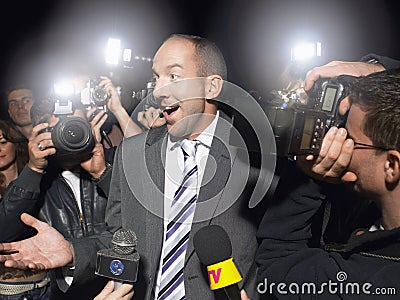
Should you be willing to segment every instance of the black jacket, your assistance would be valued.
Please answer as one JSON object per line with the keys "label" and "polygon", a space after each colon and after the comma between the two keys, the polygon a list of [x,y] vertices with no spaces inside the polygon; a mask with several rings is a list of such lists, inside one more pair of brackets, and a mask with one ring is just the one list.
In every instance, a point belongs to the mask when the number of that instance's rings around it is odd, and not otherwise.
{"label": "black jacket", "polygon": [[[370,232],[367,228],[354,230],[348,239],[346,243],[325,243],[319,244],[321,231],[314,230],[316,224],[320,227],[324,224],[319,217],[320,211],[327,216],[325,208],[327,184],[318,183],[307,177],[294,167],[290,173],[290,177],[281,181],[278,189],[276,202],[268,208],[257,234],[260,244],[256,257],[256,262],[259,268],[258,273],[258,289],[264,299],[370,299],[397,299],[400,292],[399,276],[400,272],[400,228],[385,231],[381,230]],[[316,290],[309,292],[314,286]]]}

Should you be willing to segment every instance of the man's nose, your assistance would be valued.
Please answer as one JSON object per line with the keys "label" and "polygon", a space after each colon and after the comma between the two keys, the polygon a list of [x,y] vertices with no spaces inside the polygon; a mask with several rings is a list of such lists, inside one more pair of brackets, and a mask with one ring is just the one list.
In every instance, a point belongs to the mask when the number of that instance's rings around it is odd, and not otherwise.
{"label": "man's nose", "polygon": [[17,107],[19,109],[25,109],[26,107],[26,103],[22,102],[18,102]]}
{"label": "man's nose", "polygon": [[170,90],[169,83],[160,79],[156,82],[153,93],[153,95],[156,102],[160,103],[161,100],[164,99],[168,98],[170,95]]}

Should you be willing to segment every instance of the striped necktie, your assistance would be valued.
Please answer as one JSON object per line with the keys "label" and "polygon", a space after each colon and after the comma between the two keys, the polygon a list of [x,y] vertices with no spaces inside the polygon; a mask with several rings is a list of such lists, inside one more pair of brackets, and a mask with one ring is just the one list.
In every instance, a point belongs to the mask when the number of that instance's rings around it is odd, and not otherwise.
{"label": "striped necktie", "polygon": [[160,290],[158,294],[158,300],[180,300],[185,299],[184,278],[183,274],[185,257],[188,242],[197,199],[198,172],[195,157],[196,149],[199,142],[190,140],[182,140],[181,146],[184,156],[184,167],[182,183],[175,193],[174,198],[171,204],[166,234],[164,244]]}

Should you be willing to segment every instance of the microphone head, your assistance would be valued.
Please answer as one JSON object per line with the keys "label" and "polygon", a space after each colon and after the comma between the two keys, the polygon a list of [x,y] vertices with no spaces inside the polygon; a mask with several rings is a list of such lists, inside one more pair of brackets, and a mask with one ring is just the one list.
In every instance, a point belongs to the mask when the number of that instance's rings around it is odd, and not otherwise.
{"label": "microphone head", "polygon": [[122,228],[118,230],[113,234],[112,242],[113,246],[113,251],[118,254],[128,255],[133,253],[136,249],[135,249],[137,245],[137,239],[136,234],[131,230]]}
{"label": "microphone head", "polygon": [[193,238],[194,248],[202,264],[207,265],[212,265],[228,259],[232,256],[232,245],[229,237],[227,233],[221,226],[217,225],[210,225],[204,227],[197,231]]}

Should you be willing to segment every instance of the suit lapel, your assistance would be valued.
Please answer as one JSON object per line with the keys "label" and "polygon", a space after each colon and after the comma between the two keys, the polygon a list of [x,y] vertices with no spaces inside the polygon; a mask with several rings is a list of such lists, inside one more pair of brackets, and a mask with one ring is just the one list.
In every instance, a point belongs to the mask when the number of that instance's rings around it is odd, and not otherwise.
{"label": "suit lapel", "polygon": [[229,152],[227,147],[229,139],[230,124],[223,120],[219,120],[216,129],[209,154],[206,165],[201,187],[198,198],[195,213],[191,230],[189,242],[186,255],[185,265],[194,252],[193,239],[194,234],[201,228],[210,224],[221,198],[226,183],[229,177],[231,170],[231,165],[233,161],[233,154]]}
{"label": "suit lapel", "polygon": [[[164,199],[163,197],[164,193],[165,171],[164,167],[165,157],[165,149],[166,145],[164,137],[166,136],[167,130],[155,130],[155,134],[149,134],[147,138],[145,151],[146,159],[146,167],[149,173],[152,182],[149,182],[149,188],[145,187],[142,188],[147,189],[147,199],[149,200],[150,210],[146,210],[146,219],[147,245],[149,262],[151,266],[150,274],[157,274],[157,270],[162,246],[163,240],[163,229]],[[163,163],[159,163],[161,159]],[[153,275],[153,281],[155,278]],[[154,187],[155,184],[156,190]]]}

